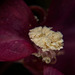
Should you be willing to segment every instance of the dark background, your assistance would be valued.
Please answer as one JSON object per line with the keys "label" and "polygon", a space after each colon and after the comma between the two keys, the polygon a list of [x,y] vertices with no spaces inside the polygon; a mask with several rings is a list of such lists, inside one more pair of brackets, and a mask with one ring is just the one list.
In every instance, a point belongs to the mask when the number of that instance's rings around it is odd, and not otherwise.
{"label": "dark background", "polygon": [[47,9],[49,6],[51,2],[51,0],[24,0],[27,4],[29,6],[34,5],[38,5],[45,9]]}

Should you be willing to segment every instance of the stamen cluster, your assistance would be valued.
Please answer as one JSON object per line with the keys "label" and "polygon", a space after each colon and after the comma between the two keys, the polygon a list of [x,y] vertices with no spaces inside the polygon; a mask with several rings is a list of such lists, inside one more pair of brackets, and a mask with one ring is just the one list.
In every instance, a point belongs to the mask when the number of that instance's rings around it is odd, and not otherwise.
{"label": "stamen cluster", "polygon": [[[43,27],[39,26],[41,27],[37,27],[35,28],[30,30],[29,32],[29,36],[31,40],[36,46],[40,48],[42,52],[40,53],[44,53],[39,55],[39,51],[40,52],[38,49],[38,53],[34,53],[34,55],[38,57],[38,54],[40,57],[41,55],[43,59],[41,59],[47,63],[47,59],[49,59],[49,64],[51,61],[52,57],[50,56],[52,56],[51,52],[54,51],[57,51],[58,49],[58,51],[63,48],[63,38],[62,40],[63,36],[62,33],[58,31],[56,32],[52,30],[51,31],[52,27],[49,27],[49,28],[45,26]],[[49,55],[47,55],[44,57],[42,56],[45,52],[46,53],[48,54],[49,52]],[[54,57],[55,59],[55,54]],[[56,52],[54,52],[54,53],[55,53]]]}

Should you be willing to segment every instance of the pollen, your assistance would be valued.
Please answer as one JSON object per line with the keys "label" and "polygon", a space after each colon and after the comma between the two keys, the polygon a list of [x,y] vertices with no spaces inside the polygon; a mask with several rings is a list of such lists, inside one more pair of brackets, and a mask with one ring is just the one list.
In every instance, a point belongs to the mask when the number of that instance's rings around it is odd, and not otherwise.
{"label": "pollen", "polygon": [[[52,30],[52,27],[46,27],[46,26],[43,27],[42,26],[36,27],[35,28],[29,30],[29,34],[28,34],[30,39],[35,45],[41,49],[42,53],[44,53],[44,52],[50,52],[50,51],[59,51],[60,49],[63,49],[63,43],[64,41],[63,41],[63,34],[62,33],[58,31],[56,32]],[[45,57],[42,60],[45,61],[47,63],[51,62],[51,55],[50,58],[46,56],[46,57]],[[39,52],[38,53],[39,53]],[[38,54],[37,54],[38,55]],[[36,56],[36,55],[35,56]],[[41,55],[40,55],[41,56]],[[38,57],[38,56],[37,57]]]}

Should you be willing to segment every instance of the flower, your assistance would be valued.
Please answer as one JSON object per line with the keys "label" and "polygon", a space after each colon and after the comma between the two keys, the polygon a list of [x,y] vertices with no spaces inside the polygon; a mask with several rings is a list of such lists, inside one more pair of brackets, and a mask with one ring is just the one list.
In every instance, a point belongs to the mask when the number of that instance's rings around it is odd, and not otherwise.
{"label": "flower", "polygon": [[[60,30],[63,33],[65,42],[64,48],[65,54],[62,56],[58,56],[57,59],[58,59],[57,63],[53,65],[49,64],[46,64],[40,61],[41,58],[37,58],[31,55],[33,53],[37,51],[35,47],[32,44],[32,43],[29,38],[28,34],[29,30],[33,28],[38,26],[36,19],[35,19],[33,14],[25,3],[21,0],[3,0],[0,5],[0,61],[14,61],[20,59],[25,58],[24,66],[28,68],[34,74],[38,75],[42,75],[44,72],[44,75],[52,75],[56,74],[59,75],[63,75],[59,72],[60,71],[62,72],[67,75],[70,75],[75,74],[75,64],[74,66],[75,60],[74,52],[75,46],[74,47],[75,38],[74,34],[75,32],[75,25],[74,27],[75,21],[74,22],[75,16],[75,1],[73,0],[70,1],[70,0],[52,0],[52,2],[48,11],[48,15],[47,16],[43,22],[38,25],[42,25],[41,26],[45,25],[49,27],[53,27],[55,31],[56,30]],[[56,69],[58,69],[59,71],[57,71]],[[53,68],[51,67],[55,67]]]}

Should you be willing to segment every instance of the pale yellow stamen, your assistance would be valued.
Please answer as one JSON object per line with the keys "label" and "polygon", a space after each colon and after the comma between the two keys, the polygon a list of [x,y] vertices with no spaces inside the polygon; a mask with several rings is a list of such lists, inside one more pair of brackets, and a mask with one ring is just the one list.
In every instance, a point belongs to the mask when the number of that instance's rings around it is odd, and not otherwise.
{"label": "pale yellow stamen", "polygon": [[[36,27],[30,30],[29,33],[29,37],[34,44],[40,48],[41,48],[42,52],[44,52],[52,50],[54,51],[59,50],[63,48],[63,38],[62,40],[63,36],[62,33],[58,31],[56,32],[52,30],[51,31],[52,27],[48,27],[44,26],[45,27],[38,26],[40,27]],[[51,61],[50,57],[46,57],[46,59],[44,56],[43,61],[47,62],[45,63],[51,62]],[[38,57],[42,55],[37,54],[39,53],[34,53],[34,55]]]}
{"label": "pale yellow stamen", "polygon": [[38,17],[36,16],[34,16],[37,21],[39,21]]}
{"label": "pale yellow stamen", "polygon": [[43,49],[41,50],[44,51],[55,50],[59,50],[63,48],[63,38],[62,40],[63,35],[59,32],[57,32],[50,30],[53,28],[49,28],[45,26],[43,27],[39,26],[41,27],[37,27],[35,28],[30,30],[29,35],[30,38],[32,42],[33,42],[38,46]]}
{"label": "pale yellow stamen", "polygon": [[45,57],[41,60],[44,61],[48,64],[52,61],[51,60],[49,57]]}

